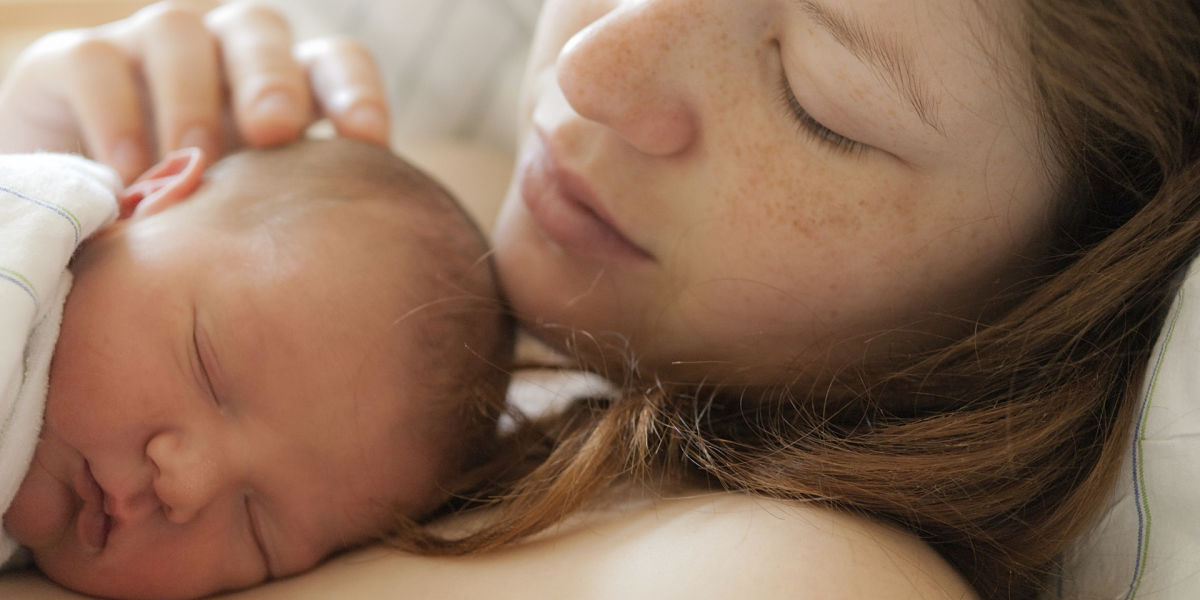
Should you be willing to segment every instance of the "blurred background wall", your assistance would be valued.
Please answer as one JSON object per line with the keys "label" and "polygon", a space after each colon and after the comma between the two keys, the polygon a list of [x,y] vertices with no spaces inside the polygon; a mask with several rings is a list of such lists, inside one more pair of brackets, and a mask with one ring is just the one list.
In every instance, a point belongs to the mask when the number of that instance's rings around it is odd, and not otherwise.
{"label": "blurred background wall", "polygon": [[0,0],[0,75],[1,77],[20,50],[43,34],[56,29],[92,26],[124,17],[153,2],[149,0]]}

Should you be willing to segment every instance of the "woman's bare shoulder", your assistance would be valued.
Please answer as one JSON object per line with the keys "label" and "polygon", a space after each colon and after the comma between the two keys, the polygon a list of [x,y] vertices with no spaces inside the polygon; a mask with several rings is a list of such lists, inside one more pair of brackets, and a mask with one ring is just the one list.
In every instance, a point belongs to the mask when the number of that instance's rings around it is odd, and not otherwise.
{"label": "woman's bare shoulder", "polygon": [[238,600],[262,600],[280,598],[405,598],[409,597],[542,599],[565,598],[588,600],[655,598],[690,600],[713,598],[780,598],[797,599],[864,598],[975,599],[968,586],[936,553],[915,538],[884,525],[814,505],[784,503],[735,494],[708,494],[696,496],[633,502],[593,511],[539,538],[500,552],[457,558],[415,557],[377,548],[345,556],[311,574],[237,596]]}
{"label": "woman's bare shoulder", "polygon": [[977,595],[941,557],[918,538],[882,523],[814,504],[782,502],[738,494],[718,494],[671,501],[653,509],[662,525],[648,528],[626,547],[626,572],[641,574],[641,583],[658,595],[676,598],[860,598],[973,599]]}

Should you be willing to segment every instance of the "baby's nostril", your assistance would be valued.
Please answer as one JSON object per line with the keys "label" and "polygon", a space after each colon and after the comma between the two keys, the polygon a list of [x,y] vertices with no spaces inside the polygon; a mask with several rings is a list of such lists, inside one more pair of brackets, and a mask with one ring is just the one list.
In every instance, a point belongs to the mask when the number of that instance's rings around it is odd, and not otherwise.
{"label": "baby's nostril", "polygon": [[136,487],[137,491],[130,492],[125,488],[114,488],[111,493],[106,492],[103,501],[103,508],[105,513],[114,519],[115,523],[127,525],[140,522],[148,517],[156,515],[163,505],[149,482]]}

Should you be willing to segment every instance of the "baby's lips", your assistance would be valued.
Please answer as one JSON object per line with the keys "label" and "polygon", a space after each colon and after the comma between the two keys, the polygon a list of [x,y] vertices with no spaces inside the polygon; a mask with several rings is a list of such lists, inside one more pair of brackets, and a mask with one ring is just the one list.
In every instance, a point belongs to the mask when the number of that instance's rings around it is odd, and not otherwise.
{"label": "baby's lips", "polygon": [[111,528],[111,519],[104,511],[100,504],[89,502],[83,506],[78,517],[77,530],[80,540],[84,547],[97,553],[103,550],[107,543],[107,539]]}
{"label": "baby's lips", "polygon": [[85,461],[83,467],[77,475],[75,483],[76,491],[82,502],[82,506],[77,517],[76,528],[79,539],[84,547],[95,552],[100,552],[105,547],[112,522],[104,507],[105,495],[103,490],[91,472],[91,465]]}

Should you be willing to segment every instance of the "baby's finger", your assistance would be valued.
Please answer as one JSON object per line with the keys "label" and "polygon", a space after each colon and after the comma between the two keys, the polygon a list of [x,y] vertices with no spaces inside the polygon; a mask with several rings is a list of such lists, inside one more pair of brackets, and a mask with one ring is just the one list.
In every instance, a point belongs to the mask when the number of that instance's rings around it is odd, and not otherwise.
{"label": "baby's finger", "polygon": [[202,13],[175,5],[159,5],[139,14],[144,21],[138,41],[143,62],[143,71],[154,111],[159,153],[163,154],[185,147],[199,147],[210,156],[220,156],[220,122],[223,105],[223,95],[218,50],[215,39],[204,23]]}
{"label": "baby's finger", "polygon": [[322,114],[332,121],[339,134],[386,146],[390,131],[383,86],[378,70],[369,50],[358,42],[345,38],[331,38],[306,41],[297,46],[296,57],[308,70],[314,96]]}
{"label": "baby's finger", "polygon": [[292,37],[289,25],[276,11],[260,5],[230,4],[211,12],[207,19],[208,26],[220,40],[228,84],[231,88],[233,109],[239,133],[250,145],[261,146],[281,143],[299,138],[313,117],[308,85],[303,71],[292,55]]}
{"label": "baby's finger", "polygon": [[71,32],[56,42],[63,44],[64,78],[66,100],[74,114],[89,155],[117,170],[125,181],[132,181],[149,167],[152,159],[147,133],[136,65],[118,46],[106,40],[78,36],[70,40]]}

